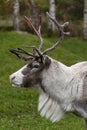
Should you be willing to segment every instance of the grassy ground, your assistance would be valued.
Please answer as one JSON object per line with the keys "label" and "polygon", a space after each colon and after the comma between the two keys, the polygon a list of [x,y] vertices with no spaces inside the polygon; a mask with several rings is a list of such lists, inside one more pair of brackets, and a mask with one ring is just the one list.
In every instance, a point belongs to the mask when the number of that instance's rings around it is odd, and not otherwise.
{"label": "grassy ground", "polygon": [[[83,130],[84,128],[84,123],[83,119],[77,117],[71,114],[67,114],[60,122],[56,123],[52,123],[48,120],[45,119],[41,117],[37,111],[38,96],[38,92],[33,88],[32,89],[28,89],[20,88],[22,89],[14,88],[13,88],[9,82],[9,75],[20,68],[21,67],[25,64],[25,62],[18,59],[15,56],[11,55],[9,51],[7,50],[10,48],[14,48],[21,47],[34,44],[38,45],[38,40],[35,36],[27,34],[27,35],[18,34],[14,32],[0,32],[0,130]],[[65,64],[70,65],[75,63],[81,61],[87,60],[87,42],[85,42],[79,39],[67,38],[69,39],[64,40],[64,41],[59,48],[49,54],[52,57],[64,63]],[[45,37],[45,47],[49,47],[53,43],[56,41],[56,38],[52,38],[46,39]]]}

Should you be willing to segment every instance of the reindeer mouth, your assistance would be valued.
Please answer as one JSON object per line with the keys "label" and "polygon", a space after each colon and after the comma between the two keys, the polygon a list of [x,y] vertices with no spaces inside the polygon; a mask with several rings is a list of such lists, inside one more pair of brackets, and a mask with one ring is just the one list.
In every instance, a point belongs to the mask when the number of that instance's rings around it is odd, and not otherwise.
{"label": "reindeer mouth", "polygon": [[22,88],[20,87],[24,88],[22,87],[28,88],[29,86],[22,84],[18,84],[14,83],[13,82],[12,87],[17,88]]}
{"label": "reindeer mouth", "polygon": [[19,87],[20,89],[21,85],[19,84],[14,84],[16,83],[12,84],[12,86],[16,88],[17,87]]}

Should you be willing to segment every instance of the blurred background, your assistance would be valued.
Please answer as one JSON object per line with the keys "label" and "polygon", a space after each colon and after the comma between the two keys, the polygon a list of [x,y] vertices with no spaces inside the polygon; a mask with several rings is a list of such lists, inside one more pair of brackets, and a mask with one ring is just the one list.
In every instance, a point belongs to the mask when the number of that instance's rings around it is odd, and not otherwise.
{"label": "blurred background", "polygon": [[85,39],[87,39],[87,0],[50,0],[13,0],[1,0],[0,5],[0,31],[12,30],[23,31],[27,31],[31,32],[33,30],[30,28],[28,28],[26,23],[24,19],[24,17],[25,15],[32,18],[33,22],[33,23],[35,26],[37,28],[41,21],[42,27],[42,33],[47,33],[49,37],[51,34],[56,32],[56,28],[54,24],[50,21],[47,20],[46,15],[46,11],[49,11],[51,15],[55,18],[55,17],[61,21],[66,22],[64,21],[69,21],[70,23],[70,25],[68,29],[71,33],[71,36],[76,37],[82,37]]}

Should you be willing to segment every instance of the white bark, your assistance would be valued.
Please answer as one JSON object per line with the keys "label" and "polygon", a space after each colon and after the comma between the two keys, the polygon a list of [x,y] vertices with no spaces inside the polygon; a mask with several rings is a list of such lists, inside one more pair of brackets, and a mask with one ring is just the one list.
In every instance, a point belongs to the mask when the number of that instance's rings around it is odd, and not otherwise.
{"label": "white bark", "polygon": [[83,28],[84,39],[87,40],[87,0],[84,0],[84,30]]}
{"label": "white bark", "polygon": [[19,4],[19,0],[14,0],[13,11],[13,21],[14,29],[17,31],[19,31],[19,7],[20,9]]}
{"label": "white bark", "polygon": [[[55,6],[55,0],[49,0],[49,11],[50,15],[54,18],[56,17],[55,14],[55,9],[56,11]],[[54,33],[55,31],[55,26],[54,21],[53,23],[50,19],[49,22],[49,29],[53,31]]]}

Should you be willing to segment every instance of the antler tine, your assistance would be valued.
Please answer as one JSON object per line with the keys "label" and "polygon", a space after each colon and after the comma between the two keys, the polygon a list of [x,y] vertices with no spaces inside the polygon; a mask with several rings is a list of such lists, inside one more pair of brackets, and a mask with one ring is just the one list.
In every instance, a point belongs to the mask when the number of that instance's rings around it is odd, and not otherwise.
{"label": "antler tine", "polygon": [[64,36],[65,34],[68,35],[69,33],[64,32],[64,27],[69,25],[69,22],[66,22],[63,24],[62,25],[55,19],[47,12],[46,11],[47,16],[54,22],[57,27],[57,29],[58,27],[61,32],[61,34],[62,32]]}
{"label": "antler tine", "polygon": [[35,28],[32,22],[32,19],[25,16],[24,17],[28,24],[29,22],[30,24],[39,38],[40,39],[39,52],[41,50],[44,42],[43,43],[43,39],[41,35],[41,26],[40,24],[38,30]]}
{"label": "antler tine", "polygon": [[34,46],[28,46],[25,48],[31,48],[36,51],[39,55],[40,56],[42,56],[42,54],[39,50],[39,49]]}
{"label": "antler tine", "polygon": [[12,49],[9,49],[10,52],[14,54],[19,58],[21,58],[19,54],[16,50]]}
{"label": "antler tine", "polygon": [[34,57],[34,55],[30,53],[29,53],[26,51],[20,48],[16,48],[19,50],[16,50],[16,52],[21,53],[23,53],[29,56]]}
{"label": "antler tine", "polygon": [[57,42],[50,48],[46,49],[43,53],[43,55],[55,49],[61,42],[64,36],[65,35],[69,35],[71,33],[67,32],[64,32],[64,27],[70,23],[68,22],[63,23],[65,24],[60,25],[58,21],[55,19],[47,12],[48,13],[46,13],[50,20],[52,20],[60,31],[61,36]]}
{"label": "antler tine", "polygon": [[[20,48],[16,49],[18,50],[13,49],[9,49],[9,51],[17,56],[17,57],[26,61],[34,58],[35,56],[33,54],[29,53],[24,50]],[[26,56],[28,57],[20,55],[20,53],[23,53],[29,56]]]}
{"label": "antler tine", "polygon": [[39,34],[40,41],[39,50],[41,50],[43,46],[44,42],[43,43],[43,39],[41,35],[41,25],[40,25],[38,30]]}
{"label": "antler tine", "polygon": [[61,43],[62,39],[61,37],[59,40],[60,41],[58,41],[51,47],[47,49],[43,52],[43,56],[44,55],[53,50],[56,49],[57,46]]}

